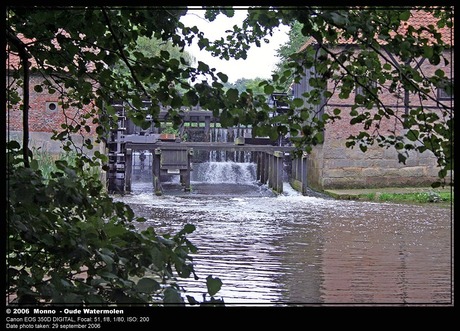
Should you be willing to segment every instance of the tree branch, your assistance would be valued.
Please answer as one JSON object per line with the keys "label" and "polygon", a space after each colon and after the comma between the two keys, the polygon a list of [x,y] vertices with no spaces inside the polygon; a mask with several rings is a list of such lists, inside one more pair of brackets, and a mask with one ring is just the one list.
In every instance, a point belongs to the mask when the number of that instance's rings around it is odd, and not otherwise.
{"label": "tree branch", "polygon": [[6,32],[8,41],[18,50],[19,56],[21,60],[23,69],[23,115],[23,158],[25,168],[30,168],[29,157],[29,151],[28,147],[29,137],[29,122],[28,124],[30,95],[29,88],[29,61],[30,55],[27,49],[25,44],[14,34],[12,30],[7,28]]}
{"label": "tree branch", "polygon": [[120,55],[122,59],[127,66],[131,73],[131,75],[134,80],[136,84],[143,92],[147,97],[149,95],[148,94],[144,87],[137,77],[135,72],[128,60],[123,51],[123,48],[114,31],[108,15],[105,9],[102,7],[101,9],[105,19],[110,32],[112,35],[117,46]]}

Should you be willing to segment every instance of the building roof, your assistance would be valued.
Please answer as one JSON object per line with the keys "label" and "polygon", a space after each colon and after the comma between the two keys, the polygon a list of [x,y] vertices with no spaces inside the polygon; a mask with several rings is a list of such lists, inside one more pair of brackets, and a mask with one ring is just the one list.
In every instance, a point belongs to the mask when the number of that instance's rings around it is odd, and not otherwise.
{"label": "building roof", "polygon": [[[16,69],[20,68],[21,62],[18,52],[11,49],[7,42],[6,49],[7,50],[6,67],[8,69]],[[35,39],[27,38],[23,36],[20,32],[17,36],[19,40],[21,40],[24,44],[29,45],[33,45],[36,41]],[[57,50],[62,49],[56,38],[50,41]],[[32,57],[28,59],[32,67],[37,67],[36,58]],[[100,50],[89,47],[87,47],[82,50],[88,51],[89,50],[97,54]],[[90,71],[94,69],[94,63],[88,62],[86,65],[87,69]],[[56,34],[61,34],[67,37],[69,37],[68,33],[61,29]],[[52,67],[45,63],[44,66]],[[77,60],[74,58],[74,62]]]}
{"label": "building roof", "polygon": [[[421,10],[411,10],[411,14],[408,20],[403,22],[396,33],[406,35],[408,30],[408,26],[411,26],[417,29],[423,26],[427,26],[432,25],[435,27],[437,26],[438,19],[428,12]],[[445,43],[452,46],[454,45],[453,31],[453,27],[451,28],[446,26],[437,29],[440,34],[443,41]],[[309,37],[306,41],[300,48],[297,52],[301,52],[307,48],[308,46],[316,44],[316,40],[312,37]],[[337,45],[348,45],[357,44],[356,40],[342,38],[338,38]],[[379,39],[378,42],[382,45],[386,43],[384,40]],[[429,38],[430,34],[426,32],[422,34]]]}

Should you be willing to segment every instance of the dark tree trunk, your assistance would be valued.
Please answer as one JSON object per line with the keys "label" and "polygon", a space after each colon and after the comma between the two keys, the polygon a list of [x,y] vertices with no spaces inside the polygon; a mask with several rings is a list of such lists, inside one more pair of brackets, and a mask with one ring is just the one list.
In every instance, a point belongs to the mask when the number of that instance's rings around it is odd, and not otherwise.
{"label": "dark tree trunk", "polygon": [[29,60],[30,55],[27,50],[26,45],[11,31],[7,29],[7,38],[10,43],[16,48],[19,54],[21,61],[23,69],[23,135],[23,159],[25,167],[30,167],[29,158],[29,150],[28,146],[29,140],[29,124],[28,120],[29,116],[29,104],[30,100],[29,83]]}

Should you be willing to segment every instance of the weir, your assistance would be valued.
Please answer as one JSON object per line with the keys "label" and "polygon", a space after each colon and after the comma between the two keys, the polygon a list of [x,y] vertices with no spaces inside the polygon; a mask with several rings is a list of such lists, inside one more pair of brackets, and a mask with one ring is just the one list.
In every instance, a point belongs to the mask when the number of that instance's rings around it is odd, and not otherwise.
{"label": "weir", "polygon": [[[122,191],[131,191],[132,163],[133,165],[133,150],[149,151],[152,155],[152,162],[146,166],[152,169],[153,181],[153,189],[155,194],[159,195],[163,194],[162,183],[162,177],[176,175],[180,176],[180,182],[186,192],[191,190],[191,172],[194,171],[192,162],[192,158],[196,150],[242,152],[251,152],[253,156],[255,166],[256,178],[261,184],[268,184],[266,185],[279,195],[283,192],[284,170],[284,159],[293,148],[289,147],[254,145],[235,145],[227,143],[169,143],[161,142],[150,144],[142,144],[130,142],[125,142],[126,149],[125,166],[117,168],[125,170],[124,175],[119,177],[124,178],[125,184]],[[217,166],[217,163],[221,163],[221,166],[231,167],[233,162],[222,162],[213,161],[206,163],[201,163],[208,167]]]}
{"label": "weir", "polygon": [[[266,184],[274,192],[280,195],[283,191],[286,158],[290,161],[291,167],[288,171],[290,184],[301,193],[306,194],[307,182],[306,155],[300,158],[291,158],[291,153],[295,147],[283,146],[281,141],[275,142],[271,141],[267,138],[252,138],[251,129],[246,127],[222,128],[217,126],[217,119],[212,116],[212,112],[195,110],[184,112],[183,122],[179,130],[179,136],[162,133],[160,128],[152,127],[146,130],[142,130],[126,118],[124,104],[114,104],[117,116],[117,125],[111,130],[107,140],[107,145],[109,160],[109,169],[107,173],[108,191],[112,193],[119,193],[130,192],[133,172],[146,167],[151,171],[153,191],[158,195],[163,194],[163,188],[164,178],[179,176],[183,190],[187,192],[191,190],[191,174],[194,170],[193,163],[199,157],[199,163],[218,161],[255,164],[256,180],[262,184]],[[162,111],[159,118],[167,121],[167,111]],[[202,141],[193,141],[194,136],[201,136]],[[198,154],[203,152],[208,153],[204,159]],[[205,124],[200,128],[200,122]],[[193,134],[192,138],[186,133]]]}

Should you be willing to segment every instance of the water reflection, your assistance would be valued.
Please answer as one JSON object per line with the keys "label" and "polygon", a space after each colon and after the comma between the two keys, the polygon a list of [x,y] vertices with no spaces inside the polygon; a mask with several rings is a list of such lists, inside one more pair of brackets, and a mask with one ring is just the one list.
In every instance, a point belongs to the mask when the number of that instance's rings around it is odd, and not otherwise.
{"label": "water reflection", "polygon": [[296,304],[333,304],[342,303],[365,304],[452,304],[452,240],[452,210],[430,205],[426,207],[406,205],[343,201],[314,197],[291,195],[274,197],[266,188],[259,185],[240,186],[239,196],[224,194],[231,184],[206,184],[194,183],[194,192],[189,194],[156,196],[152,194],[149,183],[133,182],[134,193],[120,199],[131,205],[137,214],[147,218],[146,226],[154,226],[158,233],[180,230],[187,222],[196,225],[196,231],[188,237],[200,249],[193,259],[199,280],[186,280],[182,282],[188,294],[200,301],[205,291],[205,277],[210,274],[221,279],[224,285],[218,295],[227,303],[249,304],[256,303],[275,305]]}

